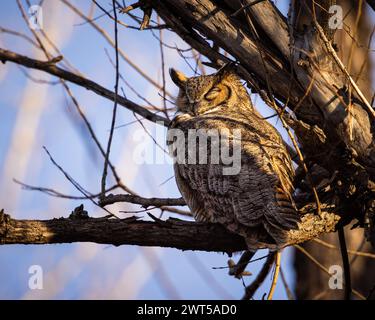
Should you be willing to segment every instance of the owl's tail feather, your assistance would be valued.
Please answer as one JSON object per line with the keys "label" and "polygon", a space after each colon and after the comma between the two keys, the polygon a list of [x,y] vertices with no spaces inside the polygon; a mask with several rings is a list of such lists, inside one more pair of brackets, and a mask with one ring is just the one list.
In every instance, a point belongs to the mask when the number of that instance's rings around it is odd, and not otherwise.
{"label": "owl's tail feather", "polygon": [[286,230],[298,228],[298,223],[301,219],[301,217],[292,198],[290,193],[286,194],[284,190],[280,188],[276,188],[276,199],[278,207],[279,214],[275,215],[275,218]]}
{"label": "owl's tail feather", "polygon": [[298,222],[300,222],[301,218],[296,207],[292,201],[289,194],[286,194],[284,190],[280,188],[276,188],[276,197],[277,207],[270,211],[265,214],[265,219],[263,223],[264,227],[269,234],[275,241],[277,244],[285,242],[287,235],[287,231],[298,228]]}

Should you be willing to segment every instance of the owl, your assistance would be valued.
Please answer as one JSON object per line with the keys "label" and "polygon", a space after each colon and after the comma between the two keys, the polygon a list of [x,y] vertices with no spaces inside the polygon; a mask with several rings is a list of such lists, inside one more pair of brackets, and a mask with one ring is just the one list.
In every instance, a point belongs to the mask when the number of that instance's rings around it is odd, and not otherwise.
{"label": "owl", "polygon": [[[287,230],[298,228],[300,217],[292,199],[294,170],[288,153],[281,137],[274,127],[265,120],[255,109],[247,92],[234,70],[233,66],[227,65],[214,74],[188,78],[180,72],[170,68],[171,79],[180,88],[176,102],[177,114],[169,125],[167,143],[175,160],[174,169],[177,186],[196,220],[222,224],[227,229],[244,237],[249,249],[253,251],[262,247],[277,250],[283,247],[287,240]],[[236,150],[238,170],[227,170],[231,165],[223,155],[235,153]],[[206,158],[200,157],[203,147],[197,147],[204,132],[215,133],[218,137],[206,134]],[[176,144],[177,136],[184,138]],[[194,131],[201,134],[194,136]]]}

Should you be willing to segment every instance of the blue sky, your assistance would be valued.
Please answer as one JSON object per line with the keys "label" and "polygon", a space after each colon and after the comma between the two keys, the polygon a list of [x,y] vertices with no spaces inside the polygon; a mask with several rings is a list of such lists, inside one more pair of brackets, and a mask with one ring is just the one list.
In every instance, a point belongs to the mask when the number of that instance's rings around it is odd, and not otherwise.
{"label": "blue sky", "polygon": [[[204,299],[240,298],[244,292],[242,282],[227,276],[227,269],[212,269],[227,266],[228,256],[222,253],[184,252],[173,249],[143,248],[132,246],[113,246],[82,243],[41,246],[31,245],[0,246],[0,299],[167,299],[171,298]],[[68,194],[79,195],[75,189],[51,163],[41,146],[46,146],[58,163],[85,188],[92,192],[99,192],[103,160],[90,138],[74,107],[61,86],[36,83],[27,78],[16,64],[0,65],[0,165],[0,205],[15,218],[44,219],[69,215],[70,211],[83,202],[53,198],[41,193],[23,190],[12,179],[16,179],[32,185],[50,187]],[[114,58],[114,50],[101,35],[90,27],[57,0],[45,0],[43,6],[44,30],[58,45],[64,57],[83,74],[109,89],[113,89],[115,74],[105,50]],[[144,131],[138,122],[116,129],[111,157],[126,184],[143,196],[178,197],[179,193],[173,179],[168,180],[173,174],[171,165],[136,164],[132,155],[136,146],[135,135]],[[161,82],[159,44],[150,32],[133,30],[119,26],[120,48],[154,80]],[[91,123],[102,144],[106,145],[113,103],[75,85],[68,84]],[[161,105],[160,91],[146,81],[124,61],[120,58],[120,69],[122,74],[139,92],[156,105]],[[0,13],[1,27],[12,29],[32,36],[22,18],[14,0],[4,0]],[[22,39],[0,33],[0,47],[44,60],[42,55]],[[41,265],[44,273],[44,290],[29,290],[28,285],[29,275],[28,270],[31,265]],[[191,75],[191,70],[175,50],[165,48],[166,66],[177,68]],[[293,286],[291,250],[287,248],[282,255],[282,264],[289,284]],[[117,125],[127,124],[134,120],[133,114],[120,106],[118,112]],[[113,26],[110,20],[105,17],[94,21],[112,37]],[[187,47],[175,35],[167,31],[164,36],[165,43]],[[104,212],[85,200],[85,206],[91,216],[102,216]],[[91,0],[71,1],[87,14],[91,7]],[[30,76],[50,81],[57,80],[41,72],[27,70]],[[143,103],[124,83],[119,83],[129,99]],[[122,204],[110,210],[139,211],[139,206]],[[260,269],[261,263],[255,262],[248,269],[254,274],[244,280],[249,283]],[[275,295],[275,299],[286,299],[285,291],[279,280]],[[267,279],[254,298],[259,299],[269,288],[271,279]],[[257,106],[264,115],[273,114],[257,99]],[[154,135],[156,129],[154,124],[144,121],[144,125]],[[167,89],[175,95],[176,89],[167,78]],[[144,142],[151,148],[154,144],[146,134]],[[121,17],[122,22],[135,25],[129,18]],[[109,1],[99,1],[108,8]],[[256,257],[263,256],[266,252],[261,250]],[[97,8],[93,16],[100,14]],[[140,217],[146,213],[137,213]]]}

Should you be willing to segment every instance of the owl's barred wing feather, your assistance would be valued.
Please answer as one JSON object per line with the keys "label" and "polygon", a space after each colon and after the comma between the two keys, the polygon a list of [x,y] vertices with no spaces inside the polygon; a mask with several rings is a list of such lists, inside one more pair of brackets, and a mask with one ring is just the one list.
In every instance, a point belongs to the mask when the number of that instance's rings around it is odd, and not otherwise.
{"label": "owl's barred wing feather", "polygon": [[[286,231],[297,227],[299,216],[292,199],[293,186],[292,188],[293,170],[290,159],[283,145],[281,138],[274,129],[268,133],[268,137],[257,133],[259,124],[257,118],[254,125],[250,118],[245,122],[234,120],[227,117],[224,121],[221,117],[200,117],[200,119],[182,121],[173,125],[180,128],[185,132],[189,129],[212,128],[222,129],[227,127],[241,129],[242,134],[241,145],[241,167],[238,174],[230,175],[223,175],[223,164],[213,164],[209,162],[205,164],[175,164],[175,175],[177,184],[188,205],[199,221],[210,221],[222,224],[231,231],[241,234],[246,238],[247,233],[260,228],[268,235],[271,242],[280,247],[285,240]],[[207,151],[210,156],[210,144],[208,144]],[[248,243],[250,249],[255,244]]]}
{"label": "owl's barred wing feather", "polygon": [[275,178],[266,174],[262,175],[254,174],[254,169],[250,166],[244,165],[241,170],[240,176],[248,175],[254,182],[246,186],[241,183],[237,176],[225,176],[214,170],[207,171],[197,165],[181,165],[175,164],[175,171],[176,181],[183,196],[198,221],[206,221],[219,223],[225,226],[231,231],[246,236],[249,228],[263,227],[275,244],[281,244],[285,241],[286,231],[297,227],[299,217],[288,197],[278,185]]}
{"label": "owl's barred wing feather", "polygon": [[179,171],[180,170],[178,165],[174,165],[175,173],[175,177],[177,185],[181,194],[185,200],[195,217],[202,217],[201,221],[205,221],[209,219],[204,219],[205,215],[205,206],[203,205],[204,201],[201,194],[196,190],[191,188],[189,184],[189,180],[182,177]]}

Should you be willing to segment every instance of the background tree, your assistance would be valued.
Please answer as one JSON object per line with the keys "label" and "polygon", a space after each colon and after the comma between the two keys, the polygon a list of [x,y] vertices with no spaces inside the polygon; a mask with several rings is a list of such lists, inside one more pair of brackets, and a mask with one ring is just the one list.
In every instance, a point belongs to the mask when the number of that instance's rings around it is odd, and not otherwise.
{"label": "background tree", "polygon": [[[338,5],[342,6],[345,16],[343,29],[337,31],[335,35],[335,42],[338,47],[338,53],[346,66],[351,65],[351,74],[356,80],[359,86],[369,101],[371,101],[373,93],[372,78],[373,63],[368,45],[371,41],[374,31],[374,23],[368,15],[368,8],[363,1],[356,1],[346,0],[344,1],[336,1]],[[313,263],[300,251],[296,250],[295,264],[297,273],[298,284],[296,293],[299,299],[343,299],[343,292],[336,290],[329,290],[328,283],[325,276],[317,266]],[[374,261],[370,259],[358,259],[355,257],[351,257],[351,270],[353,286],[360,289],[363,293],[370,292],[375,282],[374,266]],[[328,253],[321,248],[321,244],[313,242],[308,242],[302,246],[315,257],[324,265],[342,265],[342,259],[339,251],[332,250]],[[372,245],[365,240],[363,229],[357,229],[349,231],[353,223],[346,227],[346,239],[348,247],[357,249],[363,251],[373,252]],[[320,239],[339,248],[339,240],[337,234],[325,234],[320,237]],[[306,278],[306,274],[311,275]]]}

